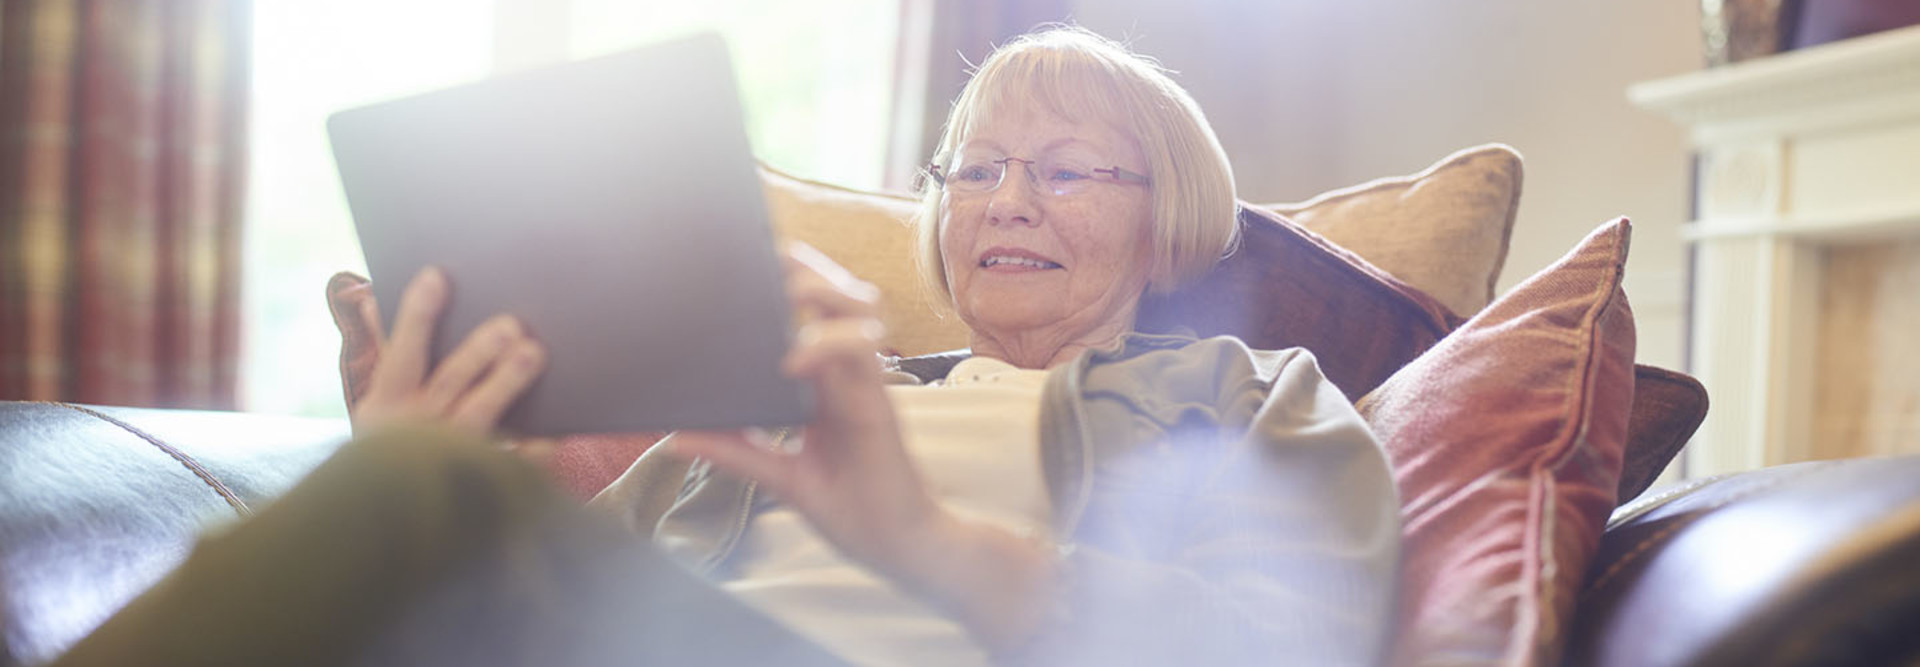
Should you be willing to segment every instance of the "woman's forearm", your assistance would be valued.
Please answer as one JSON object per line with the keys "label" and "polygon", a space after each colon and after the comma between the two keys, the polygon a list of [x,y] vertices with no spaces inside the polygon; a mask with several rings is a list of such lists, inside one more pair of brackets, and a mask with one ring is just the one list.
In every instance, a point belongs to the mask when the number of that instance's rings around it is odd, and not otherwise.
{"label": "woman's forearm", "polygon": [[999,527],[941,512],[937,520],[900,555],[899,564],[885,573],[907,589],[953,615],[992,654],[1005,654],[1023,647],[1043,629],[1063,587],[1063,565],[1056,550],[1047,544]]}

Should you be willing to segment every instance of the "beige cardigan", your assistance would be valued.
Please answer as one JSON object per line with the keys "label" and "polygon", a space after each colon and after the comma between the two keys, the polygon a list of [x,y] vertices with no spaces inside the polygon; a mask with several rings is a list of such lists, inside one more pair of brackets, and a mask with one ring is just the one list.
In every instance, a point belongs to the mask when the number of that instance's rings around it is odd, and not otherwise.
{"label": "beige cardigan", "polygon": [[[1232,337],[1206,339],[1135,334],[1112,349],[1092,350],[1051,371],[1041,401],[1041,464],[1054,507],[1054,533],[1071,540],[1070,587],[1055,624],[1018,655],[998,656],[1006,663],[1058,665],[1170,664],[1369,665],[1381,661],[1391,627],[1400,535],[1398,504],[1384,454],[1350,403],[1322,374],[1306,350],[1255,351]],[[681,563],[710,577],[725,578],[730,554],[754,514],[755,486],[699,462],[689,465],[654,449],[592,501]]]}

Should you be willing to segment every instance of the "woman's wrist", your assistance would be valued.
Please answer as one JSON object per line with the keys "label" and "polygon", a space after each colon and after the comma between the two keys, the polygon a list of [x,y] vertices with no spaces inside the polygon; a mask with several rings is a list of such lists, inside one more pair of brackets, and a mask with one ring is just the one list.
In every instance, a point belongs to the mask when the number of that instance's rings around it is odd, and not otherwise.
{"label": "woman's wrist", "polygon": [[1065,586],[1065,564],[1061,550],[1048,541],[990,524],[967,519],[943,510],[912,543],[911,552],[891,576],[903,586],[948,613],[967,628],[992,653],[1005,653],[1022,647],[1042,631],[1053,614]]}

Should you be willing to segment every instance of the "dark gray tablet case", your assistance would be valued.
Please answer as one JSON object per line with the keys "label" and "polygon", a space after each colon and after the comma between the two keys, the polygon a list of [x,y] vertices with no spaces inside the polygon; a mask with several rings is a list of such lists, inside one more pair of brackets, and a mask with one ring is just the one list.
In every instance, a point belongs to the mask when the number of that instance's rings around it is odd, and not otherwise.
{"label": "dark gray tablet case", "polygon": [[391,327],[404,285],[425,265],[443,267],[454,292],[431,349],[436,363],[476,326],[495,313],[512,313],[525,321],[549,349],[549,370],[503,418],[504,431],[538,435],[802,423],[809,407],[803,386],[780,375],[779,363],[790,342],[790,312],[726,47],[718,36],[707,34],[339,112],[328,123],[334,153],[384,320]]}

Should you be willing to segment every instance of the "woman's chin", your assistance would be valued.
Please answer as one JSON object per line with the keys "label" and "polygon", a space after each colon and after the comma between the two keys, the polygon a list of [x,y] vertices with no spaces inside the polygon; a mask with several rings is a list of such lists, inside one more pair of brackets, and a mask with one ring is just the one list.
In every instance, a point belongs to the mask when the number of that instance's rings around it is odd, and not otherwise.
{"label": "woman's chin", "polygon": [[1040,328],[1059,323],[1062,319],[1058,308],[1047,304],[1024,302],[1016,298],[1000,299],[984,299],[978,299],[961,313],[962,320],[973,330],[991,335],[1006,335]]}

